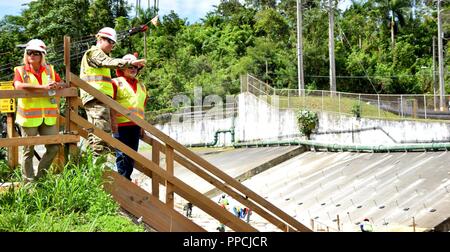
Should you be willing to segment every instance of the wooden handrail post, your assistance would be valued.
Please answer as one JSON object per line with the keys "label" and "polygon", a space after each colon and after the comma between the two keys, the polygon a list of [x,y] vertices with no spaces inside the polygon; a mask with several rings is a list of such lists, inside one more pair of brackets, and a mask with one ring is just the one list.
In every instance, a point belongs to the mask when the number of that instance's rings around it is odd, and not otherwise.
{"label": "wooden handrail post", "polygon": [[[70,71],[70,37],[68,36],[64,36],[64,63],[66,67],[66,88],[70,87],[71,72]],[[71,102],[72,100],[71,98],[67,98],[66,101],[66,115],[65,132],[70,132],[71,130],[71,126],[70,113],[68,113],[72,108]]]}
{"label": "wooden handrail post", "polygon": [[[67,78],[68,74],[70,79],[70,71],[71,70],[67,71],[67,62],[69,62],[69,68],[70,66],[70,38],[66,36],[64,36],[64,62],[66,66],[66,80],[68,77]],[[54,161],[55,165],[56,163],[60,172],[63,168],[65,163],[66,158],[64,144],[62,149],[60,145],[59,148],[58,153]],[[70,123],[70,119],[65,123],[60,123],[61,120],[58,119],[56,122],[56,126],[58,130],[59,133],[62,125],[63,126],[63,130],[64,132],[68,132],[68,128]],[[61,98],[56,96],[56,100],[59,112],[61,111],[60,102],[61,102]],[[70,98],[66,98],[66,106],[67,104],[66,111],[70,108]],[[58,117],[62,116],[58,115]]]}
{"label": "wooden handrail post", "polygon": [[[174,175],[174,149],[170,145],[166,145],[166,171],[170,177]],[[166,181],[166,203],[169,207],[173,208],[174,206],[174,188],[172,184],[167,180]]]}
{"label": "wooden handrail post", "polygon": [[[152,139],[152,160],[155,164],[159,166],[160,164],[160,151],[159,144],[157,144],[155,139]],[[152,195],[159,199],[159,185],[160,181],[159,176],[155,173],[152,172]]]}
{"label": "wooden handrail post", "polygon": [[[8,164],[11,169],[15,169],[17,167],[18,163],[18,147],[16,146],[11,146],[13,147],[8,147]],[[7,137],[9,138],[16,137],[17,133],[14,126],[14,113],[7,113]]]}
{"label": "wooden handrail post", "polygon": [[[70,112],[71,110],[78,114],[78,106],[81,105],[78,101],[80,99],[77,97],[66,97],[66,110],[65,114],[66,118],[65,131],[66,133],[70,133],[78,128],[70,119]],[[66,81],[66,88],[70,88],[71,84],[71,64],[70,60],[71,56],[70,50],[71,44],[71,40],[70,36],[64,36],[64,63],[66,67],[66,75],[65,73]],[[68,145],[68,151],[65,156],[74,155],[79,151],[76,144],[70,143]]]}

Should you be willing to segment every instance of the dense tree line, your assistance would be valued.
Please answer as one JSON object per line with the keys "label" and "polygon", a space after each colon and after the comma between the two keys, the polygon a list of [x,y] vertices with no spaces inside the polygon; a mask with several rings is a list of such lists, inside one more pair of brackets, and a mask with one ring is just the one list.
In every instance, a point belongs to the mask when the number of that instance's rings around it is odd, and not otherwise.
{"label": "dense tree line", "polygon": [[[249,72],[277,88],[297,88],[296,16],[296,0],[221,0],[220,4],[197,23],[191,24],[173,12],[160,18],[160,25],[156,27],[149,25],[147,36],[148,67],[141,73],[141,78],[151,91],[151,108],[156,110],[168,107],[172,96],[180,92],[191,93],[195,86],[201,86],[205,94],[235,94],[239,92],[239,75]],[[337,86],[338,91],[369,93],[433,93],[432,62],[432,38],[437,35],[437,23],[436,0],[352,0],[351,6],[345,11],[335,8],[335,35]],[[0,22],[0,76],[3,80],[11,78],[12,68],[20,63],[24,51],[16,46],[25,43],[32,38],[41,38],[50,46],[49,61],[57,66],[63,75],[63,35],[70,35],[74,42],[72,49],[72,71],[77,72],[82,52],[93,43],[93,35],[103,26],[115,27],[119,31],[126,31],[133,27],[148,23],[158,10],[140,10],[136,17],[130,17],[131,7],[123,0],[38,0],[30,3],[20,16],[6,16]],[[328,34],[328,0],[303,0],[303,18],[305,82],[308,89],[329,89]],[[137,50],[143,58],[144,52],[143,32],[128,37],[126,32],[120,32],[120,42],[112,55],[118,57]],[[450,47],[450,3],[442,0],[445,50]],[[450,57],[445,56],[446,64],[450,63]]]}

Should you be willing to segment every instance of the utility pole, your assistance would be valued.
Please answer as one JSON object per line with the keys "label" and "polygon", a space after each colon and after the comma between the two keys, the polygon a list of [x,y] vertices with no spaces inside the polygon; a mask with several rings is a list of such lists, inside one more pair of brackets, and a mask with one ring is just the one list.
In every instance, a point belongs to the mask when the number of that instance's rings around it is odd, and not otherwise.
{"label": "utility pole", "polygon": [[433,36],[432,51],[432,64],[433,70],[432,74],[433,82],[433,95],[434,93],[433,99],[434,111],[437,111],[437,99],[438,85],[436,75],[436,42],[435,44],[436,38],[437,37]]}
{"label": "utility pole", "polygon": [[265,61],[265,67],[266,67],[265,71],[266,79],[265,77],[266,81],[267,86],[268,84],[268,77],[269,79],[268,70],[268,63],[266,59]]}
{"label": "utility pole", "polygon": [[305,88],[304,81],[303,60],[303,51],[302,46],[303,42],[302,29],[302,0],[297,0],[297,43],[298,63],[298,86],[299,96],[303,95],[303,91]]}
{"label": "utility pole", "polygon": [[144,31],[144,37],[143,35],[144,45],[144,59],[148,60],[147,59],[147,31]]}
{"label": "utility pole", "polygon": [[335,63],[334,42],[334,17],[333,4],[333,0],[328,0],[329,4],[329,49],[330,79],[330,87],[331,95],[334,96],[336,91],[336,82]]}
{"label": "utility pole", "polygon": [[438,24],[438,52],[439,72],[439,78],[440,98],[440,111],[444,111],[447,110],[445,105],[444,102],[445,89],[444,82],[444,71],[443,50],[443,45],[442,38],[443,40],[442,23],[442,19],[440,6],[441,2],[441,0],[437,0]]}
{"label": "utility pole", "polygon": [[136,18],[138,15],[138,9],[140,8],[141,2],[140,0],[136,0],[136,8],[135,6],[136,12]]}
{"label": "utility pole", "polygon": [[[144,54],[144,59],[147,60],[147,31],[144,31],[143,34],[143,38]],[[148,0],[147,12],[149,9],[150,11],[150,0]],[[145,17],[145,11],[144,13],[144,19]]]}

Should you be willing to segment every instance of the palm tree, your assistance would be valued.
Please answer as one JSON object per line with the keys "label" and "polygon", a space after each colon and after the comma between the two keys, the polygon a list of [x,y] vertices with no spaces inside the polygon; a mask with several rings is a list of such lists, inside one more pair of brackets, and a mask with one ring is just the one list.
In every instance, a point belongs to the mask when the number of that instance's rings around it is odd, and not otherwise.
{"label": "palm tree", "polygon": [[392,49],[395,45],[395,34],[398,33],[399,27],[405,25],[405,18],[411,9],[412,4],[412,0],[375,0],[379,10],[384,17],[384,18],[388,23],[390,29],[391,37],[391,41]]}

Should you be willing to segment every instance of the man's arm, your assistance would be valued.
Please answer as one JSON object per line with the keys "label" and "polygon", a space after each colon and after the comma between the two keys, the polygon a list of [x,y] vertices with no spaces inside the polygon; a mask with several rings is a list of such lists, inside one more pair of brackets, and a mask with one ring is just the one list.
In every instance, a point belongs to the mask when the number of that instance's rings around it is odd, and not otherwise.
{"label": "man's arm", "polygon": [[101,67],[114,68],[112,69],[118,68],[122,68],[129,65],[142,66],[143,66],[145,60],[137,60],[131,61],[118,58],[112,58],[110,57],[100,49],[96,50],[92,50],[90,57],[88,57],[88,64],[92,66],[93,67]]}
{"label": "man's arm", "polygon": [[91,51],[91,54],[89,58],[88,56],[88,64],[94,67],[120,68],[121,68],[129,64],[129,60],[118,59],[112,58],[110,57],[100,49],[96,50]]}

